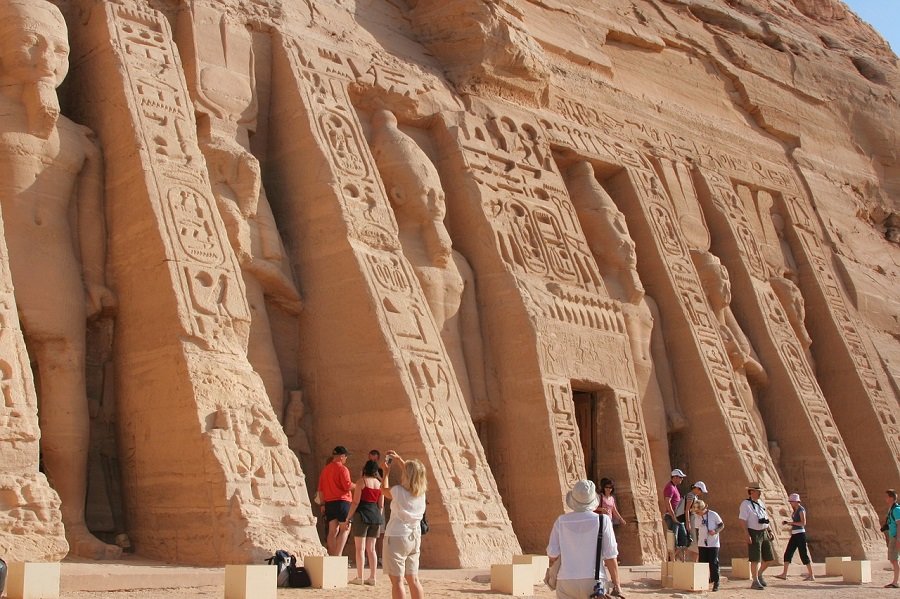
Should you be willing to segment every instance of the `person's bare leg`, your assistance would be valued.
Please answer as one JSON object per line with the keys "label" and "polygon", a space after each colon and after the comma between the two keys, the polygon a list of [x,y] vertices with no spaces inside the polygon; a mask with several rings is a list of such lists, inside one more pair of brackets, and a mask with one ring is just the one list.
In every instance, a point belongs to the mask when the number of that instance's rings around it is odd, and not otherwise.
{"label": "person's bare leg", "polygon": [[616,558],[605,559],[604,562],[609,573],[610,580],[613,585],[613,595],[617,596],[621,593],[621,589],[619,580],[618,565]]}
{"label": "person's bare leg", "polygon": [[357,577],[361,582],[363,579],[363,575],[365,555],[365,537],[354,537],[355,549],[355,557],[356,563]]}
{"label": "person's bare leg", "polygon": [[375,537],[365,537],[365,549],[368,560],[369,570],[370,574],[369,579],[375,582],[377,570],[377,559],[375,547],[377,538]]}
{"label": "person's bare leg", "polygon": [[335,551],[334,555],[339,556],[343,555],[344,549],[350,533],[345,527],[338,525],[335,540]]}
{"label": "person's bare leg", "polygon": [[341,525],[337,519],[328,520],[328,533],[326,541],[326,547],[329,555],[334,556],[339,555],[336,551],[338,530]]}
{"label": "person's bare leg", "polygon": [[758,584],[758,576],[760,573],[760,562],[750,562],[751,584]]}
{"label": "person's bare leg", "polygon": [[406,575],[406,580],[410,590],[411,599],[424,599],[424,590],[419,580],[417,575]]}
{"label": "person's bare leg", "polygon": [[404,587],[402,578],[400,576],[390,575],[389,576],[392,586],[391,591],[391,595],[392,599],[405,599],[406,595]]}

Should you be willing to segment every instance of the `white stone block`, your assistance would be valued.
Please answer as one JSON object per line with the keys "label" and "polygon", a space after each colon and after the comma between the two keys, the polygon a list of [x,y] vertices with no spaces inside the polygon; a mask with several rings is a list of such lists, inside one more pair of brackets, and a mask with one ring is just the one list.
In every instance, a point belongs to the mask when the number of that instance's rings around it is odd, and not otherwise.
{"label": "white stone block", "polygon": [[273,565],[225,565],[225,580],[224,595],[225,599],[277,599],[277,567]]}
{"label": "white stone block", "polygon": [[683,562],[674,562],[673,575],[673,588],[678,590],[695,591],[704,591],[708,590],[709,584],[709,564],[705,563]]}
{"label": "white stone block", "polygon": [[493,564],[491,567],[491,590],[501,593],[516,596],[530,596],[534,594],[534,580],[532,564]]}
{"label": "white stone block", "polygon": [[346,587],[348,583],[348,556],[306,556],[303,560],[303,564],[309,574],[313,588],[329,589]]}
{"label": "white stone block", "polygon": [[842,562],[842,574],[844,583],[863,584],[867,584],[872,582],[871,567],[871,562],[868,560],[850,560]]}
{"label": "white stone block", "polygon": [[546,571],[549,566],[549,557],[544,555],[525,554],[527,555],[517,555],[513,556],[512,561],[513,564],[530,564],[532,567],[534,576],[533,580],[535,584],[540,584],[543,582]]}
{"label": "white stone block", "polygon": [[6,591],[8,599],[58,599],[60,595],[60,563],[52,563],[12,562],[8,564]]}
{"label": "white stone block", "polygon": [[675,562],[663,561],[661,565],[661,576],[660,580],[662,588],[673,588],[674,581],[673,580],[674,566]]}
{"label": "white stone block", "polygon": [[826,557],[825,564],[825,576],[843,576],[843,562],[851,561],[849,556],[843,556],[841,557]]}
{"label": "white stone block", "polygon": [[730,579],[743,579],[750,580],[750,564],[748,558],[732,558],[732,569]]}

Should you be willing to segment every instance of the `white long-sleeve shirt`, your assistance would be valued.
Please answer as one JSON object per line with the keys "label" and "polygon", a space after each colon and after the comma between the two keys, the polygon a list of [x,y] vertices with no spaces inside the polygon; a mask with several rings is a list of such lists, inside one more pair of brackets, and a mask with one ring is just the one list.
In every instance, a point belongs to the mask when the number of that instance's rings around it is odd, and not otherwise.
{"label": "white long-sleeve shirt", "polygon": [[[604,560],[618,557],[618,549],[612,523],[608,516],[590,512],[572,512],[558,517],[552,529],[547,551],[549,557],[562,557],[562,562],[557,579],[571,580],[584,579],[593,579],[596,560],[596,547],[600,517],[604,518],[601,557]],[[605,567],[600,567],[600,580],[606,580]]]}

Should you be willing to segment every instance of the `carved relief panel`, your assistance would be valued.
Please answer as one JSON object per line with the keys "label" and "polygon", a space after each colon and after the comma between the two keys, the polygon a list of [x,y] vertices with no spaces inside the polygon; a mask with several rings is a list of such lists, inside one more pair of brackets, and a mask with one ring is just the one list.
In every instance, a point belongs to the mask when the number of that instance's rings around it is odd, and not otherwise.
{"label": "carved relief panel", "polygon": [[134,113],[141,138],[141,148],[151,174],[149,178],[161,203],[154,207],[166,231],[162,238],[177,267],[178,294],[186,309],[180,313],[185,330],[202,348],[243,356],[250,318],[234,253],[227,250],[227,237],[217,212],[195,134],[196,126],[183,74],[176,61],[177,53],[166,23],[151,13],[120,6],[111,7],[113,34],[118,45],[130,94],[136,104]]}
{"label": "carved relief panel", "polygon": [[[709,191],[708,198],[719,219],[728,229],[737,247],[741,262],[750,276],[761,315],[755,321],[765,329],[770,344],[776,351],[778,360],[769,359],[772,368],[770,393],[777,395],[782,409],[780,415],[789,414],[792,408],[802,410],[805,422],[795,418],[789,432],[781,441],[788,454],[784,459],[790,464],[793,454],[801,453],[791,449],[792,445],[806,434],[812,435],[806,446],[823,449],[803,458],[805,465],[820,459],[827,463],[828,470],[825,476],[817,480],[818,469],[811,469],[805,482],[820,490],[837,482],[834,492],[844,496],[845,504],[826,503],[819,510],[831,510],[837,518],[849,514],[853,524],[847,528],[857,533],[859,537],[840,536],[840,530],[825,531],[822,544],[834,548],[862,542],[862,551],[874,551],[876,535],[870,525],[877,520],[874,513],[865,514],[871,509],[863,496],[846,491],[861,488],[861,483],[814,374],[804,356],[804,350],[793,330],[789,319],[768,280],[768,270],[763,260],[761,251],[743,203],[728,179],[717,173],[701,169],[700,174]],[[788,480],[795,489],[800,481]],[[789,388],[784,386],[785,375],[790,382]]]}
{"label": "carved relief panel", "polygon": [[[283,38],[283,48],[302,98],[306,119],[332,177],[331,187],[340,205],[355,256],[381,320],[385,323],[388,343],[398,352],[399,374],[410,396],[410,407],[421,427],[422,441],[431,461],[429,471],[436,478],[442,499],[434,518],[439,524],[441,511],[445,509],[462,560],[469,551],[473,557],[488,548],[501,546],[507,550],[516,543],[492,475],[463,400],[462,393],[415,273],[400,249],[396,222],[346,87],[355,75],[349,60],[335,52]],[[477,519],[473,522],[471,509],[475,506]]]}

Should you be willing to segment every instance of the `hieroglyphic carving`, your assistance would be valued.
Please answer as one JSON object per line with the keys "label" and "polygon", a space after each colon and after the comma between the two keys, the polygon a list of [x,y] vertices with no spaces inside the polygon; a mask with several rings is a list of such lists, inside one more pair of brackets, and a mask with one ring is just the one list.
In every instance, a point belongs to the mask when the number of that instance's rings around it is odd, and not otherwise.
{"label": "hieroglyphic carving", "polygon": [[[547,137],[554,143],[587,152],[587,157],[601,158],[616,156],[621,143],[615,140],[627,140],[632,144],[653,147],[654,151],[681,162],[692,163],[745,180],[760,181],[775,189],[796,193],[798,186],[790,168],[755,155],[750,158],[738,148],[730,149],[720,137],[715,140],[689,139],[677,132],[634,118],[628,114],[605,107],[602,112],[573,98],[557,95],[552,102],[559,120],[542,114],[541,124]],[[613,160],[615,164],[630,165],[620,160]]]}
{"label": "hieroglyphic carving", "polygon": [[[786,218],[786,223],[797,242],[791,246],[798,255],[798,263],[810,264],[803,274],[808,273],[825,303],[834,323],[819,323],[840,339],[845,351],[834,355],[831,359],[838,359],[845,356],[851,360],[855,376],[842,377],[844,389],[855,387],[868,396],[875,418],[866,418],[866,436],[871,440],[877,438],[890,455],[900,455],[900,415],[897,403],[889,400],[885,384],[877,372],[878,364],[854,317],[848,308],[830,260],[830,255],[821,242],[811,206],[804,198],[797,196],[787,196],[780,199],[779,208]],[[884,477],[875,475],[876,470],[889,462],[867,460],[857,466],[870,493],[881,492],[875,484],[880,484]],[[866,416],[860,410],[862,404],[854,404],[855,415]],[[830,375],[841,376],[845,369],[835,369]],[[892,466],[889,471],[896,472],[896,466]],[[854,417],[857,423],[864,420]]]}
{"label": "hieroglyphic carving", "polygon": [[[810,476],[816,475],[817,480],[811,481],[818,488],[837,482],[834,492],[842,496],[847,504],[841,505],[831,501],[821,507],[836,513],[833,517],[841,517],[849,512],[852,524],[833,539],[833,550],[861,543],[863,551],[876,551],[877,533],[865,525],[878,519],[863,496],[851,494],[843,490],[863,488],[861,483],[814,374],[804,356],[804,351],[775,292],[768,283],[768,272],[742,202],[728,180],[721,174],[701,169],[701,174],[708,187],[709,199],[736,242],[739,256],[750,277],[762,318],[755,319],[766,331],[781,361],[769,360],[774,364],[783,364],[782,376],[786,375],[792,384],[788,389],[780,386],[772,390],[778,397],[779,404],[788,404],[788,409],[799,409],[806,414],[806,422],[793,419],[789,437],[782,440],[781,444],[790,446],[793,441],[806,433],[805,422],[811,426],[812,444],[821,448],[819,456],[828,464],[828,474],[820,478],[818,469],[811,469]],[[773,385],[777,385],[782,377],[772,377]],[[859,538],[848,537],[849,530],[857,533]],[[814,458],[808,455],[802,460],[809,464]],[[789,454],[785,459],[792,460]]]}
{"label": "hieroglyphic carving", "polygon": [[564,487],[571,487],[577,481],[585,478],[584,463],[584,457],[574,413],[574,406],[571,387],[567,381],[546,383],[547,395],[550,405],[550,423],[552,432],[556,441],[557,455],[557,471],[562,474]]}
{"label": "hieroglyphic carving", "polygon": [[727,428],[737,450],[734,454],[748,479],[759,479],[766,490],[766,501],[778,513],[788,514],[788,508],[783,496],[783,490],[767,447],[762,443],[746,408],[740,398],[736,376],[720,336],[719,327],[703,294],[702,287],[672,212],[672,208],[654,172],[647,168],[629,168],[627,173],[647,222],[658,244],[672,284],[681,304],[680,308],[691,325],[689,329],[697,346],[697,357],[705,367],[712,383],[712,390],[724,415],[723,423]]}
{"label": "hieroglyphic carving", "polygon": [[131,96],[137,104],[133,113],[138,125],[144,162],[151,171],[148,181],[154,187],[166,233],[162,238],[177,267],[180,298],[186,309],[178,312],[185,330],[202,348],[239,355],[243,354],[249,319],[242,281],[235,274],[238,267],[232,252],[226,251],[227,237],[217,214],[195,134],[196,129],[183,74],[176,61],[176,51],[166,24],[157,14],[120,6],[109,6],[114,38],[121,49],[120,54]]}
{"label": "hieroglyphic carving", "polygon": [[562,178],[550,154],[549,146],[537,124],[505,116],[481,121],[470,115],[462,114],[460,142],[465,150],[468,165],[474,172],[474,180],[491,204],[484,209],[490,215],[499,253],[512,271],[521,278],[540,277],[543,281],[576,287],[606,297],[604,286],[586,243],[574,210],[567,196]]}
{"label": "hieroglyphic carving", "polygon": [[[130,530],[148,555],[193,562],[258,559],[273,546],[292,546],[312,554],[321,551],[314,529],[303,475],[266,398],[264,387],[245,357],[250,317],[238,263],[217,210],[197,138],[193,108],[166,17],[154,10],[99,3],[92,11],[86,36],[87,54],[108,69],[84,68],[85,81],[116,99],[102,109],[88,102],[83,108],[106,145],[117,147],[123,138],[137,149],[112,155],[108,160],[113,198],[109,209],[123,228],[112,233],[111,246],[116,252],[111,264],[117,280],[131,291],[121,306],[122,330],[135,331],[117,350],[117,364],[122,368],[119,423],[123,438],[123,458]],[[202,471],[207,489],[201,491],[170,475],[166,462],[149,455],[166,447],[190,457],[185,476]],[[145,398],[155,393],[165,401],[173,420],[186,425],[164,431],[165,442],[155,438],[163,433],[147,415]],[[177,507],[180,503],[217,515],[224,533],[202,535]],[[176,361],[168,377],[160,377],[148,355],[171,356]],[[155,294],[162,279],[172,295],[152,304],[140,302],[151,285]],[[162,334],[140,335],[141,327],[151,315]],[[167,496],[167,503],[148,498],[147,484]],[[256,451],[249,463],[245,451]],[[205,422],[205,431],[196,425],[198,419]],[[108,79],[98,82],[98,70]]]}
{"label": "hieroglyphic carving", "polygon": [[[334,51],[322,48],[311,49],[295,40],[282,37],[282,46],[300,94],[306,119],[334,180],[332,186],[349,228],[355,254],[378,310],[387,326],[387,340],[399,357],[401,377],[411,396],[410,406],[421,426],[424,448],[431,457],[431,471],[438,482],[438,491],[443,499],[432,508],[440,522],[441,511],[445,510],[461,559],[476,559],[491,543],[488,538],[500,539],[507,550],[517,545],[493,478],[464,403],[461,391],[420,285],[412,268],[401,252],[395,219],[348,93],[347,85],[352,80],[353,70],[346,59]],[[465,508],[474,504],[480,505],[479,520],[473,523]],[[361,204],[358,198],[364,195],[367,199]]]}

